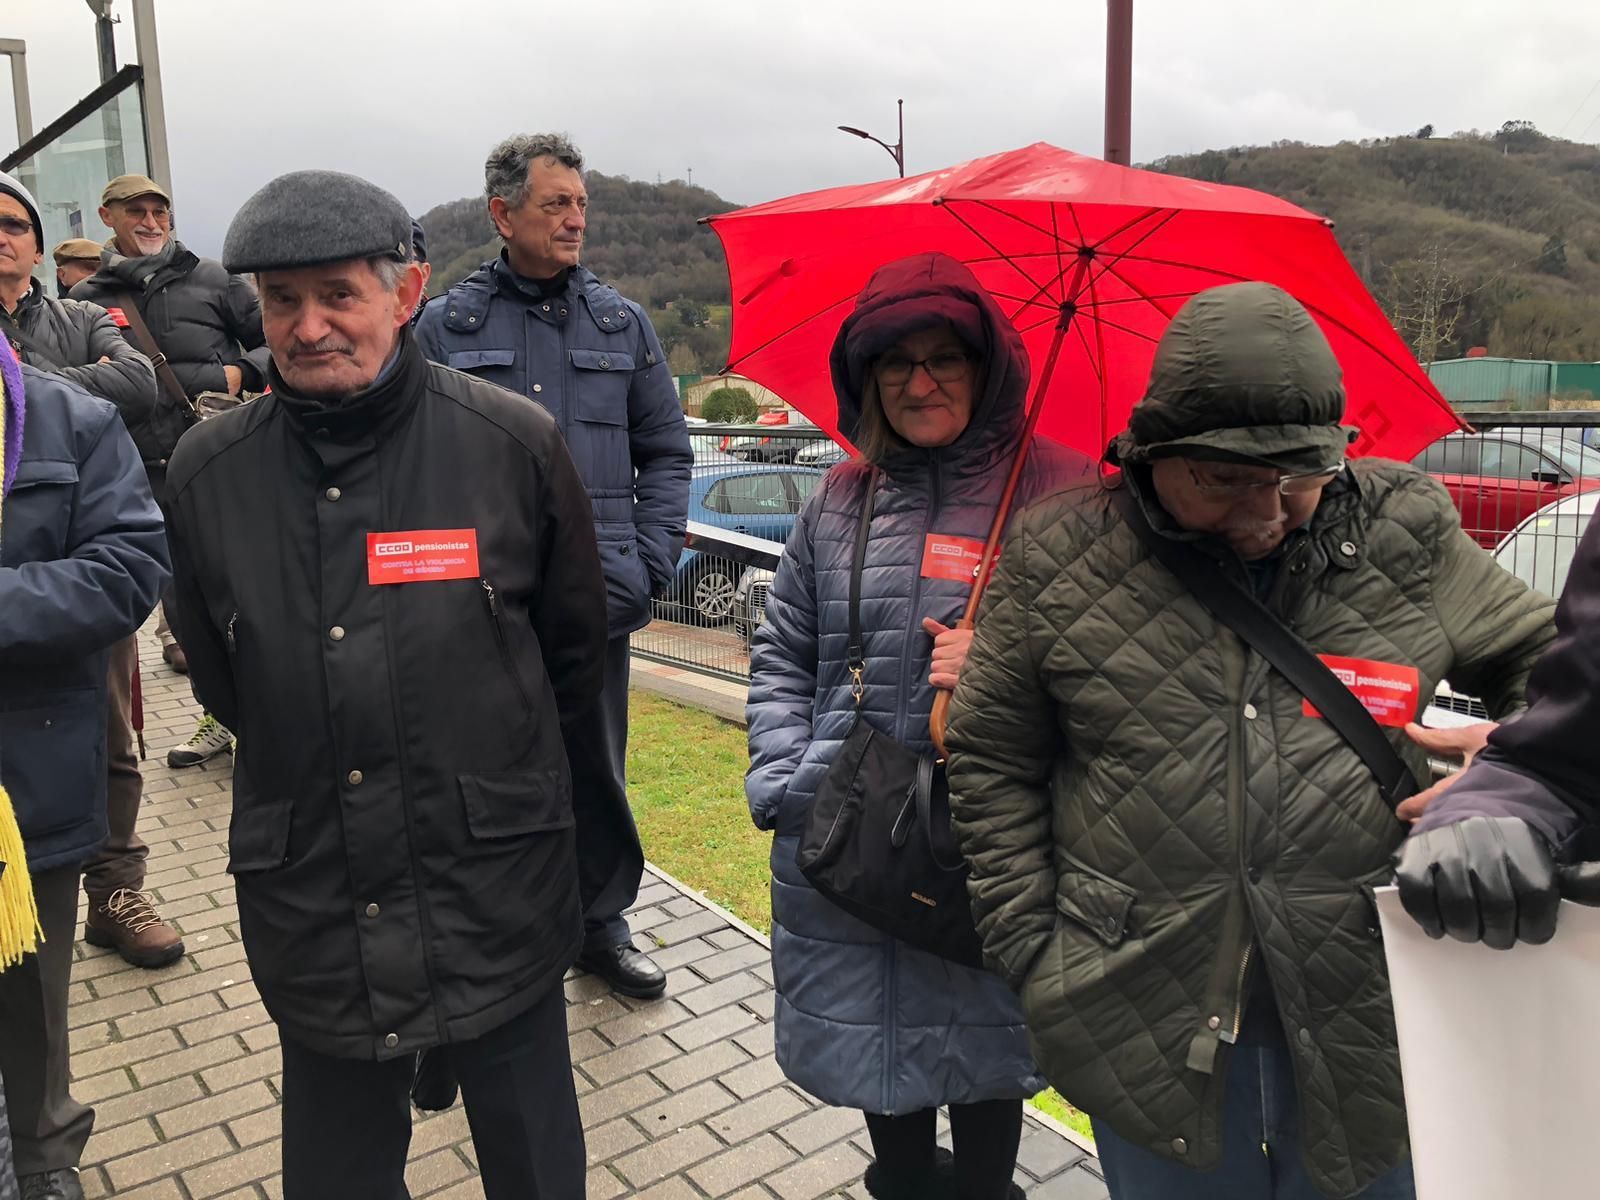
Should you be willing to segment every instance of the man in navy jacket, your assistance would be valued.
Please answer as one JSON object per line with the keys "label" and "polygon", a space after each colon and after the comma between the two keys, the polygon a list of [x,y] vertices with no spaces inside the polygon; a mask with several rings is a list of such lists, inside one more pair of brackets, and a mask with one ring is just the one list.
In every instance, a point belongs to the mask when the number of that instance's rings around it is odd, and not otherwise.
{"label": "man in navy jacket", "polygon": [[630,634],[650,621],[650,598],[670,584],[683,543],[693,454],[678,397],[658,339],[644,311],[579,264],[588,204],[579,151],[560,135],[520,135],[497,145],[485,162],[489,214],[506,245],[500,257],[428,304],[417,327],[418,341],[428,358],[503,386],[542,405],[555,417],[590,497],[607,589],[608,641],[604,689],[597,712],[584,724],[589,743],[572,763],[581,889],[585,911],[585,946],[578,963],[629,996],[653,997],[665,991],[665,973],[632,945],[623,912],[636,897],[644,860],[626,795],[625,764]]}
{"label": "man in navy jacket", "polygon": [[25,1195],[46,1200],[82,1200],[76,1168],[93,1125],[93,1112],[69,1095],[68,994],[81,865],[94,856],[106,834],[107,660],[112,647],[138,629],[153,610],[170,570],[163,524],[137,450],[115,407],[65,380],[24,366],[21,371],[25,401],[21,458],[0,517],[0,742],[6,749],[0,776],[16,807],[45,939],[38,952],[0,975],[0,1064],[14,1140],[15,1167]]}

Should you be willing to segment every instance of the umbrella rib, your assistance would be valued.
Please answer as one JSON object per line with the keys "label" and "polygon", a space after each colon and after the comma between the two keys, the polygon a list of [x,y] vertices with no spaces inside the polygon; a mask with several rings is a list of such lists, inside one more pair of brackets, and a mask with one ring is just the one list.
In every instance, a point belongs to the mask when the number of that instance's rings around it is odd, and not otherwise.
{"label": "umbrella rib", "polygon": [[1103,393],[1104,386],[1101,369],[1093,349],[1090,345],[1081,323],[1074,320],[1073,327],[1083,347],[1086,357],[1097,379],[1101,381]]}
{"label": "umbrella rib", "polygon": [[854,296],[846,296],[800,319],[796,323],[774,335],[759,345],[742,354],[737,360],[730,358],[728,365],[729,371],[770,347],[777,342],[791,335],[806,325],[824,316],[838,307],[851,301]]}
{"label": "umbrella rib", "polygon": [[[956,203],[972,205],[986,209],[1021,225],[1025,228],[1044,236],[1059,239],[1059,233],[1052,229],[1048,229],[1013,212],[999,207],[988,201],[975,198],[963,198],[955,200],[946,200],[944,206],[949,207]],[[1050,204],[1053,218],[1055,207],[1062,202],[1041,201]],[[1083,243],[1080,230],[1080,239],[1074,248],[1081,248]]]}
{"label": "umbrella rib", "polygon": [[[1109,402],[1109,372],[1111,364],[1106,358],[1103,331],[1103,323],[1098,319],[1094,321],[1096,349],[1105,370],[1097,373],[1100,385],[1101,401],[1099,408],[1099,435],[1097,442],[1103,453],[1106,442],[1107,409]],[[1087,283],[1092,301],[1094,297],[1095,279],[1091,278]]]}
{"label": "umbrella rib", "polygon": [[950,201],[939,205],[975,237],[993,251],[998,261],[1002,261],[1011,267],[1023,278],[1024,282],[1035,289],[1035,296],[1049,296],[1049,284],[1041,284],[1022,269],[1015,257],[1006,254],[998,246],[982,233],[954,208]]}
{"label": "umbrella rib", "polygon": [[1153,207],[1145,210],[1101,238],[1092,248],[1098,251],[1114,238],[1118,237],[1152,216],[1161,216],[1162,220],[1149,232],[1141,235],[1134,245],[1136,246],[1164,226],[1166,222],[1176,216],[1179,210]]}
{"label": "umbrella rib", "polygon": [[[1104,259],[1105,264],[1102,268],[1101,273],[1111,271],[1115,263],[1131,257],[1131,252],[1164,228],[1172,220],[1178,215],[1178,210],[1159,210],[1151,209],[1150,213],[1159,212],[1163,214],[1160,221],[1139,236],[1128,248],[1125,252],[1108,253],[1104,255],[1096,254],[1096,260]],[[1092,298],[1092,287],[1088,286],[1093,281],[1085,280],[1085,290],[1089,290]],[[1131,228],[1131,224],[1124,226],[1123,230]],[[1118,279],[1126,283],[1119,274]]]}
{"label": "umbrella rib", "polygon": [[1150,296],[1136,284],[1117,269],[1117,264],[1107,263],[1107,271],[1132,292],[1147,303],[1165,318],[1171,320],[1175,314],[1169,312],[1156,302],[1156,298]]}
{"label": "umbrella rib", "polygon": [[[1092,320],[1114,330],[1156,345],[1159,341],[1158,337],[1123,325],[1091,313],[1084,313]],[[1087,306],[1081,306],[1079,310],[1082,314]]]}

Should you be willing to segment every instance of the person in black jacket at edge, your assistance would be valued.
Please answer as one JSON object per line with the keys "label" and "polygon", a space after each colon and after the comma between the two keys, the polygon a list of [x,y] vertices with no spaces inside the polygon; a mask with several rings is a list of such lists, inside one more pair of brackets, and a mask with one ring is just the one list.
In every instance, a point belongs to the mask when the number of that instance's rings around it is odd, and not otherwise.
{"label": "person in black jacket at edge", "polygon": [[1526,691],[1528,710],[1489,733],[1487,746],[1461,774],[1434,786],[1432,799],[1397,856],[1397,884],[1404,908],[1430,935],[1506,949],[1518,942],[1545,943],[1555,934],[1560,898],[1600,905],[1600,867],[1595,851],[1600,822],[1600,545],[1600,521],[1591,521],[1576,551],[1556,612],[1557,639],[1535,666]]}
{"label": "person in black jacket at edge", "polygon": [[584,1144],[569,1059],[562,978],[582,942],[568,748],[600,697],[606,638],[605,593],[588,497],[552,417],[518,395],[424,360],[408,327],[422,285],[406,211],[391,194],[348,174],[303,170],[269,182],[240,208],[224,240],[227,269],[255,273],[271,360],[269,394],[190,429],[171,458],[168,477],[178,630],[200,700],[238,735],[229,855],[249,969],[282,1038],[284,1200],[391,1200],[404,1195],[410,1085],[418,1052],[440,1047],[460,1084],[489,1200],[564,1200],[584,1194]]}

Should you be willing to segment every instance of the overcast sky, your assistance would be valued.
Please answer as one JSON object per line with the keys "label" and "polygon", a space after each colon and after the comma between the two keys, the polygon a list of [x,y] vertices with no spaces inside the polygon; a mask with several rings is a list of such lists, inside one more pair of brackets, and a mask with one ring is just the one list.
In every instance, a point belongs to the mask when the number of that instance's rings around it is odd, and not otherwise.
{"label": "overcast sky", "polygon": [[[1097,155],[1102,141],[1104,4],[1099,0],[624,0],[581,4],[515,0],[156,0],[177,214],[182,238],[201,253],[216,254],[231,213],[264,181],[289,170],[318,166],[360,173],[393,191],[415,212],[480,190],[484,152],[506,132],[554,129],[570,132],[596,170],[647,180],[686,176],[739,204],[893,174],[887,153],[833,129],[851,123],[893,141],[896,97],[904,97],[909,174],[1040,140]],[[1520,118],[1573,140],[1600,141],[1600,5],[1567,0],[1352,0],[1135,0],[1134,158],[1285,139],[1326,142],[1406,132],[1430,122],[1442,133]],[[56,117],[98,83],[92,15],[83,0],[2,0],[0,36],[27,40],[35,128]],[[131,0],[117,0],[119,63],[134,61]],[[8,82],[0,80],[0,155],[16,145]]]}

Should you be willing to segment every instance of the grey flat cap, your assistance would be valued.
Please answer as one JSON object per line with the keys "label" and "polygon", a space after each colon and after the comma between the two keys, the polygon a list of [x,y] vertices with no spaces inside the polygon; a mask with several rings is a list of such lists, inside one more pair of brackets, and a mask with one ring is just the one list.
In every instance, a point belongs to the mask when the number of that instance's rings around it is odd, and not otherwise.
{"label": "grey flat cap", "polygon": [[311,170],[288,173],[268,183],[244,203],[230,224],[223,246],[223,264],[229,272],[240,273],[293,269],[326,263],[385,256],[406,262],[411,256],[412,221],[406,209],[394,195],[361,178],[339,172]]}

